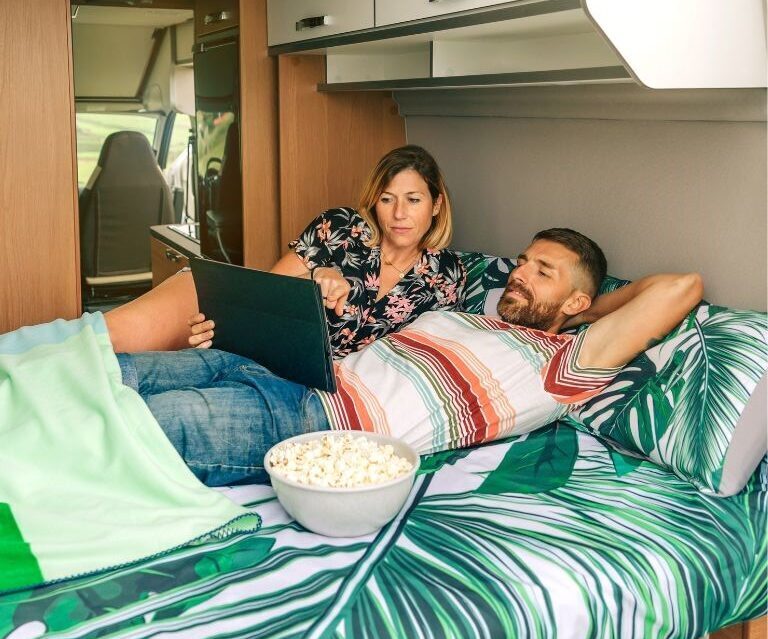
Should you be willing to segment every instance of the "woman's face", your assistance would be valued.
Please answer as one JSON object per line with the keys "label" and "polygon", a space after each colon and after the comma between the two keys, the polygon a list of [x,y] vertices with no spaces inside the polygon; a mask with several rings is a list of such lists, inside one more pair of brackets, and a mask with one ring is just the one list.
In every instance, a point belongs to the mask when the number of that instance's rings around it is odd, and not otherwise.
{"label": "woman's face", "polygon": [[382,245],[384,249],[403,251],[416,249],[424,236],[430,229],[432,218],[437,213],[442,202],[442,195],[433,201],[427,184],[418,172],[409,168],[397,173],[378,198],[375,209],[377,220],[382,232]]}

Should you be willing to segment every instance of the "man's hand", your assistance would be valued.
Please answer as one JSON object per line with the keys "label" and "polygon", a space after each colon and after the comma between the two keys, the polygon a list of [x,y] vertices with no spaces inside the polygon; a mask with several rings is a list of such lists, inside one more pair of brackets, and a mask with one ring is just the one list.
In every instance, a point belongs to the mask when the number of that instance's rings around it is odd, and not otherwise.
{"label": "man's hand", "polygon": [[343,314],[347,299],[351,289],[350,284],[337,269],[330,267],[319,267],[314,270],[312,279],[320,286],[324,304],[328,309],[335,309],[336,314],[340,316]]}
{"label": "man's hand", "polygon": [[212,339],[214,335],[214,330],[215,324],[213,320],[206,320],[205,315],[201,313],[197,313],[188,319],[188,323],[192,333],[188,340],[190,346],[196,348],[210,348],[212,344]]}
{"label": "man's hand", "polygon": [[703,286],[701,276],[696,273],[683,274],[662,274],[649,276],[596,299],[590,308],[585,311],[580,319],[594,323],[589,329],[584,341],[578,364],[582,367],[610,368],[623,366],[637,355],[662,339],[677,325],[702,298]]}

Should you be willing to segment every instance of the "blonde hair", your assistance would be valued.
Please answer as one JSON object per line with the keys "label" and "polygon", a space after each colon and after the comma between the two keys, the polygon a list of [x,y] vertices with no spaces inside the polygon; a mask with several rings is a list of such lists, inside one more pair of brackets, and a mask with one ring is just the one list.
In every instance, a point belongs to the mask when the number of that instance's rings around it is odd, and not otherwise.
{"label": "blonde hair", "polygon": [[407,145],[392,150],[382,157],[369,176],[363,188],[358,211],[371,229],[371,238],[366,244],[371,247],[378,246],[381,242],[381,230],[375,212],[375,206],[380,196],[397,174],[404,170],[414,170],[423,178],[427,185],[433,202],[442,194],[442,200],[437,214],[433,216],[430,228],[421,240],[420,247],[435,250],[446,248],[450,243],[452,236],[452,216],[450,200],[441,171],[433,157],[422,147],[414,145]]}

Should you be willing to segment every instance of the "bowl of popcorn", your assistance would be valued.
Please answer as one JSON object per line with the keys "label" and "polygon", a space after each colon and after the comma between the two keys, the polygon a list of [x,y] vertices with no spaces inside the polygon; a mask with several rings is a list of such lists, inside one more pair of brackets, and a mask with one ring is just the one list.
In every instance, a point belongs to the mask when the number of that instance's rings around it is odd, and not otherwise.
{"label": "bowl of popcorn", "polygon": [[283,508],[304,527],[319,534],[335,537],[352,537],[366,535],[379,529],[396,516],[408,497],[419,463],[419,456],[409,445],[389,436],[359,431],[322,431],[292,437],[271,448],[265,456],[264,468],[270,476],[273,488]]}

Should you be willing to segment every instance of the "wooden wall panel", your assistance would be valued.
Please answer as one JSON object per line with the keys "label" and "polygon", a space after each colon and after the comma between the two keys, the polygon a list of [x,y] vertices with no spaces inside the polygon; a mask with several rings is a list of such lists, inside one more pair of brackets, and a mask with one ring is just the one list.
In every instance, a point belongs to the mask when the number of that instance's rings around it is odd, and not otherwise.
{"label": "wooden wall panel", "polygon": [[742,624],[736,624],[709,634],[709,639],[768,639],[768,617],[764,616],[754,620],[745,622]]}
{"label": "wooden wall panel", "polygon": [[242,148],[244,260],[246,266],[261,269],[268,269],[278,260],[279,216],[277,60],[267,55],[267,23],[266,0],[240,0],[241,112],[241,132]]}
{"label": "wooden wall panel", "polygon": [[324,56],[301,56],[280,56],[279,63],[280,132],[280,152],[281,252],[285,252],[287,243],[298,235],[311,219],[327,208],[344,205],[357,206],[360,189],[370,171],[381,156],[391,149],[404,144],[406,140],[404,119],[399,116],[397,106],[389,93],[370,92],[348,93],[318,93],[315,86],[325,78]]}
{"label": "wooden wall panel", "polygon": [[744,639],[743,634],[743,624],[736,624],[709,634],[709,639]]}
{"label": "wooden wall panel", "polygon": [[763,617],[744,623],[744,639],[768,639],[768,617],[763,616]]}
{"label": "wooden wall panel", "polygon": [[59,317],[71,318],[79,315],[79,261],[77,236],[74,110],[69,0],[26,0],[22,2],[0,2],[0,333],[25,325],[43,322]]}

